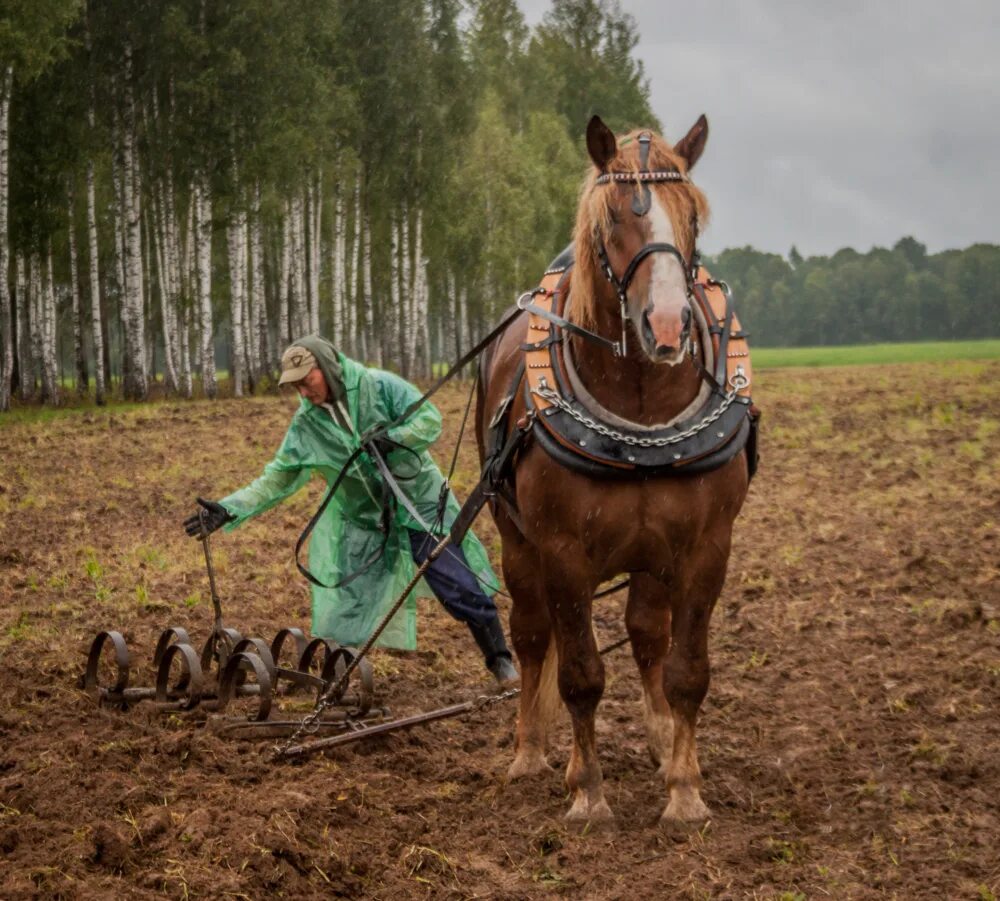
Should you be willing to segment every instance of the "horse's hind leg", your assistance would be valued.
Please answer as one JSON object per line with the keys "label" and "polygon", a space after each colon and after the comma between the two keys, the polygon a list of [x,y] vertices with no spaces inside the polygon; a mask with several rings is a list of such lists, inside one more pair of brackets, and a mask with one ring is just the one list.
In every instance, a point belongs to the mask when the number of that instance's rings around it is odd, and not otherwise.
{"label": "horse's hind leg", "polygon": [[671,755],[673,742],[673,725],[670,708],[664,690],[664,663],[669,647],[670,612],[667,586],[645,573],[632,573],[626,611],[626,624],[633,652],[642,683],[648,751],[653,762],[666,774]]}
{"label": "horse's hind leg", "polygon": [[547,732],[559,701],[554,678],[555,649],[551,637],[551,628],[539,562],[535,550],[525,543],[505,538],[503,564],[504,577],[514,601],[510,619],[511,638],[521,668],[521,693],[515,745],[515,758],[508,770],[509,778],[514,779],[552,770],[546,759]]}
{"label": "horse's hind leg", "polygon": [[687,828],[699,826],[709,818],[709,812],[700,795],[701,780],[695,732],[697,716],[709,685],[708,630],[710,617],[724,582],[728,552],[728,541],[723,552],[718,544],[706,540],[678,590],[672,593],[671,645],[666,659],[665,675],[665,692],[672,713],[674,729],[672,754],[667,779],[669,801],[660,821],[667,826]]}

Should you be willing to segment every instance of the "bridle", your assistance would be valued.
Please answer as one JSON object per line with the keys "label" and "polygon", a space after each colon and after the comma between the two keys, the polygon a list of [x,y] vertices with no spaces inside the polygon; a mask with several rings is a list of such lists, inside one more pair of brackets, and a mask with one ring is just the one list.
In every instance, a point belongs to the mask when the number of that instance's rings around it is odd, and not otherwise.
{"label": "bridle", "polygon": [[[665,242],[655,242],[646,244],[633,256],[620,279],[615,275],[600,230],[595,228],[595,239],[601,270],[615,291],[619,300],[622,331],[615,353],[622,357],[626,355],[627,292],[640,264],[646,257],[656,253],[664,252],[672,254],[681,265],[684,274],[688,299],[690,301],[699,265],[699,253],[694,246],[690,262],[675,245]],[[615,183],[630,183],[641,187],[634,194],[632,201],[632,212],[639,217],[646,215],[651,207],[651,192],[648,184],[666,182],[685,183],[689,181],[686,175],[675,169],[667,170],[649,170],[648,166],[651,137],[650,132],[643,132],[638,137],[640,148],[640,171],[634,172],[602,173],[595,181],[595,187]],[[695,245],[698,235],[697,218],[693,223]]]}

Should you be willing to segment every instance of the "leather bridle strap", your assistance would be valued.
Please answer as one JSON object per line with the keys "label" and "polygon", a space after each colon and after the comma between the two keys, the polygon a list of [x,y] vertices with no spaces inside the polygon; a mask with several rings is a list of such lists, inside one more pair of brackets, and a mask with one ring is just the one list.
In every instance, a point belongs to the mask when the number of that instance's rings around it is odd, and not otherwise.
{"label": "leather bridle strap", "polygon": [[685,274],[686,282],[689,269],[687,261],[677,247],[669,243],[661,242],[656,242],[644,246],[637,252],[628,265],[620,283],[616,286],[613,280],[612,284],[621,292],[626,292],[641,262],[649,255],[659,252],[666,252],[672,254],[680,263]]}

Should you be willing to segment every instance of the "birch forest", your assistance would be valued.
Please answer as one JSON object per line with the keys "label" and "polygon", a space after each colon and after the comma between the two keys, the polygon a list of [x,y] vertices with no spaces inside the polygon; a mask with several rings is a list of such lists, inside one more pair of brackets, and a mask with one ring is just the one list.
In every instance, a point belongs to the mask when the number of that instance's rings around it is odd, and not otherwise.
{"label": "birch forest", "polygon": [[0,23],[0,411],[24,403],[60,404],[82,395],[97,400],[242,395],[272,386],[281,350],[298,335],[319,331],[350,356],[418,378],[468,348],[569,239],[578,186],[585,164],[582,138],[587,118],[597,110],[614,129],[656,124],[641,64],[635,59],[636,29],[615,0],[555,0],[538,26],[530,29],[514,0],[4,0]]}

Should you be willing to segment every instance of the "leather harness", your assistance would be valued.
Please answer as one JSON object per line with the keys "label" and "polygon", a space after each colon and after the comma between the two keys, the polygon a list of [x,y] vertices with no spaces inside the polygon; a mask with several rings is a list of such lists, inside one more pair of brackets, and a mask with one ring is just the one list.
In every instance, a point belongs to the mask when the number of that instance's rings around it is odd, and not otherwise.
{"label": "leather harness", "polygon": [[[513,492],[517,455],[532,438],[556,461],[570,469],[594,478],[621,480],[703,473],[721,467],[746,448],[749,477],[756,472],[758,411],[750,396],[751,368],[747,337],[740,325],[729,288],[699,265],[689,284],[695,328],[699,330],[703,361],[696,361],[704,384],[695,402],[672,422],[648,427],[624,421],[600,406],[576,378],[566,338],[573,333],[615,347],[615,343],[586,331],[567,319],[573,262],[571,245],[550,264],[539,287],[520,299],[517,307],[529,313],[527,341],[521,345],[523,356],[507,391],[495,410],[488,427],[482,478],[451,529],[453,537],[463,534],[485,501],[502,505],[523,533]],[[524,395],[527,413],[512,425],[510,412],[519,391]]]}

